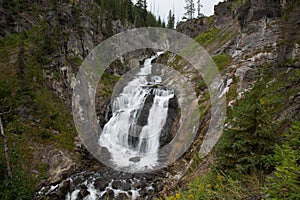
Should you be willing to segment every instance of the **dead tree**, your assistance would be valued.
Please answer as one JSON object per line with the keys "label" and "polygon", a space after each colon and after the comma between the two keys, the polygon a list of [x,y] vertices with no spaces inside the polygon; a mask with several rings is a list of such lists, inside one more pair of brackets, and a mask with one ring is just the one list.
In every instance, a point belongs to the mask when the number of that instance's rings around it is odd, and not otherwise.
{"label": "dead tree", "polygon": [[1,116],[2,115],[5,113],[0,113],[0,129],[3,140],[4,149],[6,162],[8,176],[11,180],[12,178],[12,172],[10,162],[9,150],[8,148],[7,141],[3,126]]}

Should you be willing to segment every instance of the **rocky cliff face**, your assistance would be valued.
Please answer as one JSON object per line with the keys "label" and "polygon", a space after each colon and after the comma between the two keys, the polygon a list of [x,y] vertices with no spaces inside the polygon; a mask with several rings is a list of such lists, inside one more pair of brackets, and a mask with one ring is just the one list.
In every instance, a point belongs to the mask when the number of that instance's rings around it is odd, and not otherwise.
{"label": "rocky cliff face", "polygon": [[47,58],[41,58],[41,63],[43,66],[43,73],[46,80],[46,86],[67,102],[70,103],[70,97],[74,83],[76,73],[81,62],[96,45],[109,36],[133,27],[125,21],[108,19],[108,17],[104,14],[100,16],[100,7],[94,0],[82,1],[55,1],[43,0],[38,2],[30,0],[27,0],[21,3],[2,0],[0,4],[0,26],[1,28],[0,37],[4,37],[13,34],[18,34],[36,27],[41,30],[39,34],[45,38],[39,38],[37,42],[38,48],[44,45],[41,50],[41,56],[47,53]]}
{"label": "rocky cliff face", "polygon": [[[289,6],[291,10],[292,1],[269,1],[249,0],[238,6],[233,10],[233,2],[229,1],[221,3],[215,7],[216,22],[216,26],[220,28],[228,26],[235,23],[234,19],[238,19],[239,33],[236,37],[231,39],[230,43],[225,44],[214,53],[224,53],[230,56],[233,60],[232,64],[228,69],[235,68],[235,76],[241,80],[240,84],[240,91],[242,90],[244,83],[254,78],[254,76],[247,76],[248,72],[255,70],[259,67],[264,65],[267,63],[271,63],[276,66],[278,63],[283,62],[284,59],[295,59],[299,58],[299,54],[291,53],[292,52],[298,52],[297,38],[299,41],[299,36],[295,36],[295,30],[299,30],[299,23],[297,22],[299,7],[296,6],[291,12],[286,10]],[[293,28],[287,28],[288,24],[293,24]],[[287,17],[287,21],[283,19],[283,15]],[[284,54],[282,49],[287,50]],[[227,9],[227,13],[223,11]],[[231,7],[231,13],[229,10]]]}

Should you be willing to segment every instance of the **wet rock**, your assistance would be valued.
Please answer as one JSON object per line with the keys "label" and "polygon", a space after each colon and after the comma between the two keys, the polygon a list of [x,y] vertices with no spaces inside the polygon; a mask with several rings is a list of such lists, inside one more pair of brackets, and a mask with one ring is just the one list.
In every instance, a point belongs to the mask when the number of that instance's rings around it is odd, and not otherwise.
{"label": "wet rock", "polygon": [[127,191],[131,189],[131,183],[124,180],[116,180],[112,182],[112,188],[115,189],[119,189],[125,191]]}
{"label": "wet rock", "polygon": [[75,178],[74,179],[72,182],[72,184],[76,186],[77,185],[78,185],[82,183],[84,179],[81,177],[79,176]]}
{"label": "wet rock", "polygon": [[134,147],[136,147],[138,144],[139,140],[139,136],[142,130],[142,126],[143,128],[148,122],[149,113],[151,108],[153,104],[154,96],[153,94],[149,93],[146,98],[144,104],[143,108],[139,111],[138,112],[138,116],[136,120],[136,126],[131,127],[131,130],[130,130],[132,134],[128,137],[129,144],[130,144]]}
{"label": "wet rock", "polygon": [[58,189],[54,192],[53,192],[49,195],[50,199],[54,199],[54,200],[58,199],[56,200],[64,199],[66,195],[70,190],[70,183],[69,181],[65,181],[59,185]]}
{"label": "wet rock", "polygon": [[121,188],[122,184],[122,182],[120,180],[116,180],[112,182],[112,188],[115,189],[121,189],[122,187]]}
{"label": "wet rock", "polygon": [[161,147],[167,144],[173,139],[176,134],[180,117],[180,111],[177,97],[175,96],[169,100],[169,105],[168,114],[165,125],[164,126],[162,129],[160,137],[160,147]]}
{"label": "wet rock", "polygon": [[116,199],[119,200],[125,200],[129,199],[126,193],[120,193],[117,197]]}
{"label": "wet rock", "polygon": [[140,161],[140,157],[133,157],[129,159],[129,161],[134,162],[139,162]]}
{"label": "wet rock", "polygon": [[114,199],[114,195],[115,197],[114,192],[113,190],[109,190],[107,191],[103,194],[104,199],[105,198],[112,199]]}
{"label": "wet rock", "polygon": [[153,104],[154,97],[155,97],[154,95],[150,93],[146,98],[144,105],[142,109],[139,114],[138,118],[137,119],[137,125],[139,126],[143,126],[147,125],[149,113],[151,108]]}
{"label": "wet rock", "polygon": [[82,185],[80,189],[80,191],[78,195],[78,198],[82,199],[90,194],[90,192],[88,190],[87,186],[83,185]]}
{"label": "wet rock", "polygon": [[104,191],[105,189],[108,185],[108,181],[103,180],[103,178],[98,178],[100,179],[95,180],[94,185],[94,187],[100,191]]}
{"label": "wet rock", "polygon": [[132,185],[133,189],[137,189],[142,187],[142,186],[141,182],[134,182]]}
{"label": "wet rock", "polygon": [[131,183],[127,181],[123,181],[122,184],[122,189],[125,191],[129,191],[131,188]]}

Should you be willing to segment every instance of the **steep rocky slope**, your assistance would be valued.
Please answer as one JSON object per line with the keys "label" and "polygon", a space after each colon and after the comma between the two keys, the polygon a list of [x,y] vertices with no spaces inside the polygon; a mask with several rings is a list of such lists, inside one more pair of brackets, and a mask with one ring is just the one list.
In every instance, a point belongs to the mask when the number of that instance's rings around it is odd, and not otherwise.
{"label": "steep rocky slope", "polygon": [[[225,81],[224,85],[228,90],[227,94],[228,110],[230,116],[233,109],[240,106],[240,100],[247,91],[251,91],[255,83],[266,81],[270,88],[276,85],[278,88],[265,97],[273,101],[273,105],[277,109],[272,114],[271,109],[266,111],[265,115],[272,116],[273,121],[280,124],[280,128],[275,131],[278,144],[283,133],[287,131],[294,120],[299,120],[299,69],[300,65],[299,42],[299,34],[300,29],[299,18],[299,1],[272,1],[250,0],[247,1],[226,1],[218,4],[215,8],[214,21],[211,19],[204,19],[192,20],[179,24],[178,30],[193,37],[197,35],[194,39],[209,51],[217,65]],[[223,188],[201,189],[202,186],[192,184],[207,184],[211,187],[219,183],[214,177],[216,172],[215,171],[202,179],[198,177],[208,173],[207,163],[211,163],[213,168],[218,168],[218,158],[223,152],[218,152],[223,143],[229,141],[222,138],[217,147],[209,157],[203,160],[196,157],[186,161],[188,163],[187,167],[192,172],[188,172],[179,183],[184,187],[189,183],[191,190],[186,192],[178,192],[176,196],[185,195],[181,198],[189,198],[197,196],[201,199],[205,196],[210,199],[219,198],[223,195],[227,198],[239,198],[236,196],[227,196],[221,191],[228,189],[227,193],[233,195],[229,190],[239,190],[237,186],[227,185]],[[263,194],[254,191],[255,186],[248,193],[246,187],[243,190],[243,198],[258,199],[263,198]],[[170,65],[182,70],[185,64],[184,62],[178,62],[178,58],[170,56],[168,62]],[[206,88],[201,86],[201,80],[199,85],[196,83],[195,87],[202,88],[199,97],[201,104],[204,108],[209,109],[203,101],[205,101]],[[210,121],[204,117],[202,128]],[[205,130],[204,133],[200,133],[200,137],[205,137]],[[237,144],[232,143],[231,150]],[[196,178],[195,182],[191,184],[189,182]],[[229,178],[223,173],[224,179]],[[243,185],[243,179],[238,184]],[[258,182],[255,187],[260,187]],[[281,97],[273,97],[278,94]],[[280,102],[276,106],[274,102]],[[193,150],[197,150],[196,144]],[[196,188],[199,192],[194,192]],[[228,157],[233,156],[229,154]],[[229,120],[226,125],[228,126]]]}

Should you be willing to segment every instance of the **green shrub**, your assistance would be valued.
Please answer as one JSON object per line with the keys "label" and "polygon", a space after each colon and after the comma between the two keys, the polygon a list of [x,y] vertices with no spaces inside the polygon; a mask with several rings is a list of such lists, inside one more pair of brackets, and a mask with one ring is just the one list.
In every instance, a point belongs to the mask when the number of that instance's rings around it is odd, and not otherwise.
{"label": "green shrub", "polygon": [[267,183],[264,190],[268,197],[279,200],[284,199],[300,199],[300,122],[295,122],[290,131],[290,133],[285,135],[285,142],[281,145],[276,145],[275,154],[271,156],[275,164],[275,169],[274,175],[267,177]]}

